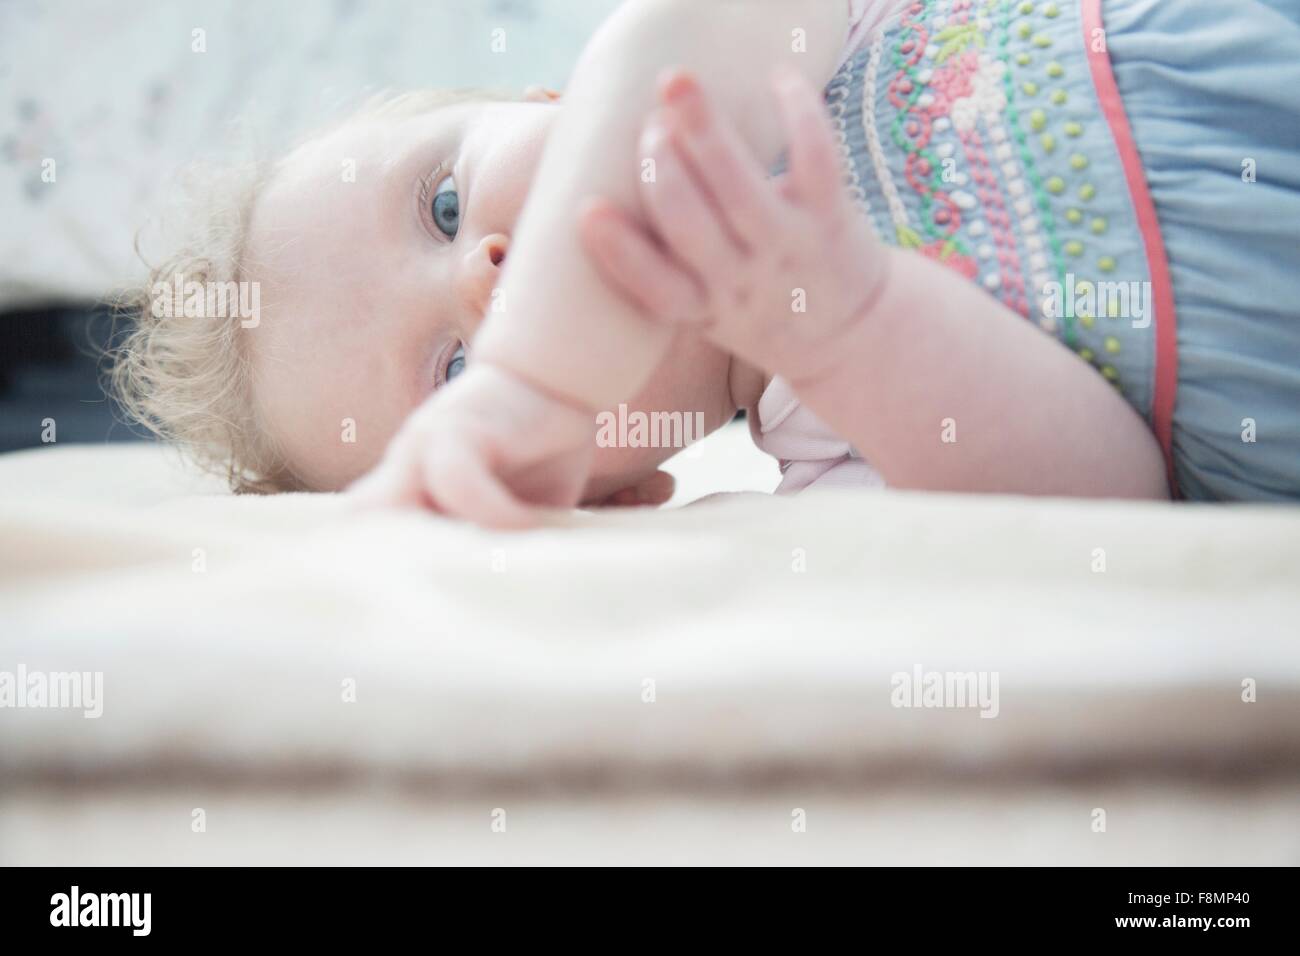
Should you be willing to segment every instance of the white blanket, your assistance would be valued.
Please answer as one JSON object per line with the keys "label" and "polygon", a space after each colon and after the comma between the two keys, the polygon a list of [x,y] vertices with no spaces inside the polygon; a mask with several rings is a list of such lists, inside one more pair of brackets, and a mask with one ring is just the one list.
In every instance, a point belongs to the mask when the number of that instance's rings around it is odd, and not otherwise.
{"label": "white blanket", "polygon": [[[1205,813],[1222,813],[1222,786],[1246,786],[1294,808],[1300,767],[1300,509],[1040,501],[886,493],[737,498],[677,510],[559,516],[549,528],[518,534],[491,533],[424,514],[357,513],[332,496],[239,497],[148,492],[140,475],[159,475],[158,449],[42,451],[0,459],[0,671],[103,673],[103,716],[32,707],[0,710],[0,778],[7,783],[9,819],[26,819],[45,842],[0,840],[16,858],[86,859],[56,841],[47,795],[74,782],[93,806],[194,781],[308,792],[337,780],[402,781],[475,793],[555,787],[683,800],[682,794],[739,788],[756,798],[777,791],[914,785],[920,806],[960,807],[967,784],[1035,788],[1125,775],[1176,783],[1183,799],[1207,778]],[[996,681],[995,706],[918,706],[906,681],[938,673]],[[1300,861],[1297,815],[1264,813],[1252,824],[1250,852]],[[1097,797],[1077,792],[1068,797],[1082,835]],[[703,458],[724,461],[742,435],[730,429]],[[1148,863],[1179,855],[1166,841],[1135,856]],[[95,476],[92,461],[129,477],[122,485]],[[50,479],[76,472],[74,495]],[[1201,833],[1191,847],[1220,846],[1219,838]]]}

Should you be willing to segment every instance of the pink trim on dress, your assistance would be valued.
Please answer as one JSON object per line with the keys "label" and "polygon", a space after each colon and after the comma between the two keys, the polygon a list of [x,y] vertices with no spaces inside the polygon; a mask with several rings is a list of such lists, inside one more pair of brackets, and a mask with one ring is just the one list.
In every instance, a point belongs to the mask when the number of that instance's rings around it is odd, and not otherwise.
{"label": "pink trim on dress", "polygon": [[1152,417],[1153,428],[1164,453],[1171,490],[1178,495],[1172,453],[1172,421],[1178,382],[1177,320],[1169,264],[1154,203],[1150,194],[1140,156],[1135,143],[1106,49],[1095,50],[1092,40],[1097,35],[1104,37],[1102,0],[1081,0],[1083,38],[1098,99],[1117,146],[1145,247],[1155,300],[1155,343],[1156,347]]}

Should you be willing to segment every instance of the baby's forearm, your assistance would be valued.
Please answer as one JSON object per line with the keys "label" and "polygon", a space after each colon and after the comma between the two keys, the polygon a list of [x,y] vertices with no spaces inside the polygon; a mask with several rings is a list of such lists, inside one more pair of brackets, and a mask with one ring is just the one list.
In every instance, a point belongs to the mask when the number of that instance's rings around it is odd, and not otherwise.
{"label": "baby's forearm", "polygon": [[[844,39],[845,4],[833,0],[636,0],[620,9],[593,38],[576,69],[508,253],[504,277],[495,302],[473,344],[476,359],[500,365],[544,390],[591,409],[610,408],[638,390],[662,358],[673,332],[663,324],[645,320],[601,280],[580,247],[575,212],[586,196],[604,196],[643,222],[638,179],[645,171],[636,146],[648,111],[655,105],[655,78],[667,64],[690,68],[759,156],[771,161],[780,149],[780,128],[770,109],[757,94],[778,62],[791,63],[820,85],[829,77]],[[792,50],[792,29],[804,30],[806,53]]]}
{"label": "baby's forearm", "polygon": [[850,328],[837,350],[835,363],[813,380],[791,383],[803,402],[863,454],[891,486],[914,489],[1163,499],[1169,495],[1162,455],[1151,430],[1108,382],[1062,345],[945,268],[918,255],[891,249],[888,278],[874,307]]}

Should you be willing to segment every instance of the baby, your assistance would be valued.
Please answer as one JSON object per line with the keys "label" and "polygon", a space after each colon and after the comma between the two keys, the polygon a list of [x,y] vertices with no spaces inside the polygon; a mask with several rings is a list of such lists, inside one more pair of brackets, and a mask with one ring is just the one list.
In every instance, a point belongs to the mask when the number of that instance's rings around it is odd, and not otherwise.
{"label": "baby", "polygon": [[257,282],[259,322],[159,318],[147,310],[120,354],[116,377],[128,409],[226,468],[237,488],[343,490],[374,502],[421,505],[497,527],[527,526],[540,508],[607,501],[660,503],[670,490],[658,468],[674,447],[608,447],[596,438],[602,414],[617,407],[692,415],[711,431],[745,408],[757,443],[782,461],[783,491],[840,486],[1147,498],[1300,499],[1300,142],[1300,22],[1281,5],[1213,0],[629,0],[592,37],[562,98],[536,90],[516,102],[471,95],[409,94],[365,110],[249,178],[212,233],[220,242],[159,267],[157,281]]}

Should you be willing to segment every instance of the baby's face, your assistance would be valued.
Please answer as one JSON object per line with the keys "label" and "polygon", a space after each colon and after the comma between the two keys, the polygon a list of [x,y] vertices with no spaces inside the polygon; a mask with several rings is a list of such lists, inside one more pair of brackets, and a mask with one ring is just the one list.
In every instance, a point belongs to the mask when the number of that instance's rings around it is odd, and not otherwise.
{"label": "baby's face", "polygon": [[[417,116],[356,119],[297,150],[283,161],[256,204],[250,227],[245,278],[261,283],[261,324],[244,332],[253,368],[255,402],[262,423],[284,451],[294,472],[313,489],[338,490],[368,471],[410,411],[464,369],[467,344],[484,316],[511,248],[511,239],[548,133],[561,107],[552,103],[476,102],[448,105]],[[729,358],[701,339],[683,333],[643,393],[628,403],[631,409],[703,411],[708,431],[727,421],[735,411],[728,389]],[[611,493],[651,473],[672,449],[599,449],[588,498]]]}

